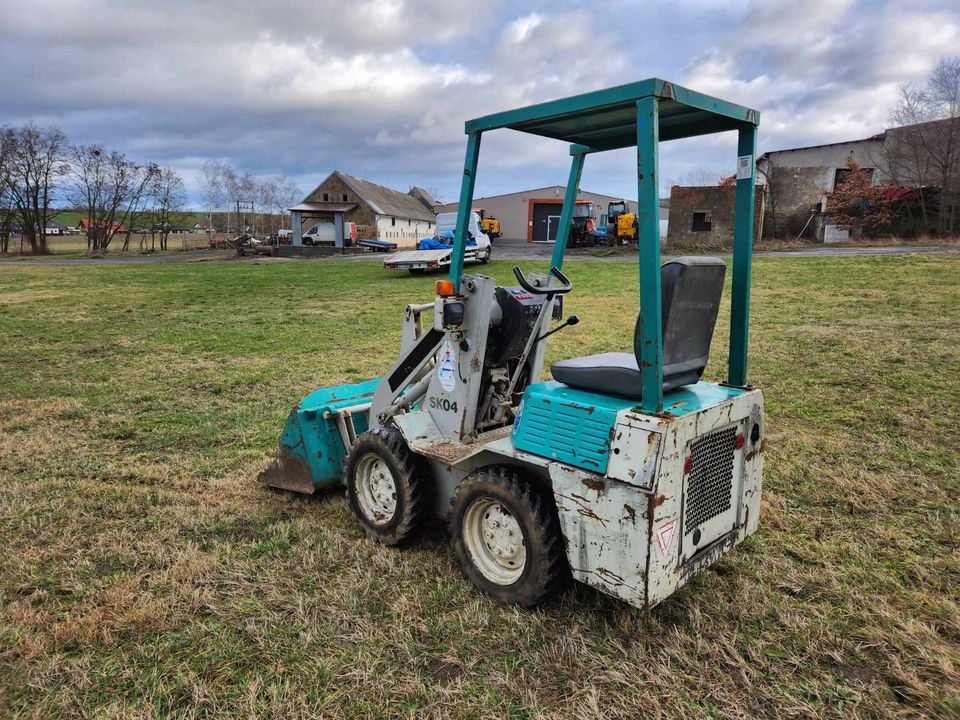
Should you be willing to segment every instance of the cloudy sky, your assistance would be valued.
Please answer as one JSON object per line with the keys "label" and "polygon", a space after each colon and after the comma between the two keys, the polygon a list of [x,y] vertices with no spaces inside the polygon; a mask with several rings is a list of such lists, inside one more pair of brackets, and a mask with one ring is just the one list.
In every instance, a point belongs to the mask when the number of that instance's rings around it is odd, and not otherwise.
{"label": "cloudy sky", "polygon": [[[414,183],[432,189],[447,201],[457,197],[464,150],[464,120],[517,106],[656,76],[761,110],[760,151],[864,137],[884,129],[899,81],[921,81],[937,58],[960,49],[960,5],[954,0],[871,1],[835,0],[576,2],[429,0],[270,0],[154,0],[1,0],[0,66],[4,74],[0,123],[58,123],[74,142],[100,142],[140,160],[173,165],[193,188],[197,171],[206,158],[220,158],[256,175],[293,177],[306,192],[334,168],[404,190]],[[563,144],[502,131],[484,137],[477,196],[565,182],[568,158]],[[735,137],[726,135],[663,144],[660,169],[665,184],[705,169],[718,175],[734,173]],[[629,150],[588,158],[581,186],[592,191],[635,196],[634,161]]]}

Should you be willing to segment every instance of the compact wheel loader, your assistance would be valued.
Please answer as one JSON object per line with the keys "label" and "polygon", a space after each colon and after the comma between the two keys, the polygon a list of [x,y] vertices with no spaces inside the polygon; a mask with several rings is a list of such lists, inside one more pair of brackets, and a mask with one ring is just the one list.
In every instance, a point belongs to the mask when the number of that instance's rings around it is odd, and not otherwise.
{"label": "compact wheel loader", "polygon": [[[762,393],[746,379],[757,112],[659,80],[652,79],[467,121],[467,150],[449,279],[436,282],[434,299],[404,307],[398,360],[379,378],[314,391],[291,412],[281,436],[278,456],[259,476],[264,484],[305,493],[345,484],[349,507],[368,536],[391,547],[409,541],[427,523],[446,523],[462,570],[477,588],[503,601],[529,607],[545,599],[572,578],[640,607],[653,607],[754,532],[758,527],[765,429]],[[588,154],[630,146],[637,147],[638,197],[639,309],[632,348],[554,362],[549,382],[541,379],[549,335],[577,322],[575,314],[563,319],[563,307],[576,305],[575,282],[563,272],[563,262],[584,159]],[[463,274],[463,261],[482,133],[505,128],[568,141],[572,163],[549,273],[526,273],[514,267],[515,285],[501,286],[483,274]],[[679,257],[661,266],[659,249],[658,142],[730,129],[739,132],[728,366],[723,383],[702,380],[728,270],[724,261],[706,257]]]}

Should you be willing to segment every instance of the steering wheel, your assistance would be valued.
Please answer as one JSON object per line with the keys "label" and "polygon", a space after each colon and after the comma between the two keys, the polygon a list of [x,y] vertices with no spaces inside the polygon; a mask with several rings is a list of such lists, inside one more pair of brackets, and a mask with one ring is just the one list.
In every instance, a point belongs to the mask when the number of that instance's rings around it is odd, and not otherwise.
{"label": "steering wheel", "polygon": [[513,268],[514,274],[518,282],[523,289],[532,294],[541,295],[554,295],[558,294],[562,295],[568,293],[573,289],[573,285],[569,280],[560,270],[555,267],[551,267],[548,273],[560,281],[562,285],[543,288],[532,285],[524,276],[518,265]]}

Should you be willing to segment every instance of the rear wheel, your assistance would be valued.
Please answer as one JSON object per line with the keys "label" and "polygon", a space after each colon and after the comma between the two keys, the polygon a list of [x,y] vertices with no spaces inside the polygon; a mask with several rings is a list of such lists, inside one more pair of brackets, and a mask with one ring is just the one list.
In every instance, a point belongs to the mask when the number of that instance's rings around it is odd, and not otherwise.
{"label": "rear wheel", "polygon": [[392,428],[379,428],[361,435],[348,456],[345,476],[348,504],[366,533],[379,542],[388,545],[399,545],[413,536],[421,525],[426,505],[421,481],[413,458],[399,432]]}
{"label": "rear wheel", "polygon": [[568,571],[557,514],[551,494],[507,468],[489,467],[475,472],[465,478],[457,488],[453,503],[451,528],[454,546],[462,570],[476,587],[504,602],[529,607],[536,605],[560,589],[566,582]]}

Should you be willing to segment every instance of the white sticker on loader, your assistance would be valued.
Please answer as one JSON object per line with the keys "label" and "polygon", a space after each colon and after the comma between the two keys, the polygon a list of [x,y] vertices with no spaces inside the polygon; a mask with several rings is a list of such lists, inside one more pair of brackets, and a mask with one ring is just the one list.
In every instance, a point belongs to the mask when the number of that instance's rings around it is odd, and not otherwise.
{"label": "white sticker on loader", "polygon": [[520,425],[522,418],[524,406],[524,402],[525,401],[521,400],[516,416],[515,416],[512,428],[512,435],[516,435],[519,431]]}
{"label": "white sticker on loader", "polygon": [[750,179],[753,171],[753,155],[746,155],[744,156],[738,156],[738,161],[736,177],[737,180]]}
{"label": "white sticker on loader", "polygon": [[675,535],[676,525],[676,519],[667,522],[658,529],[656,535],[659,547],[665,559],[669,559],[668,553],[672,544],[673,539]]}
{"label": "white sticker on loader", "polygon": [[449,340],[446,340],[440,351],[437,374],[441,386],[444,391],[448,393],[453,391],[456,386],[457,362],[453,347]]}

